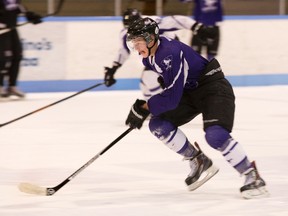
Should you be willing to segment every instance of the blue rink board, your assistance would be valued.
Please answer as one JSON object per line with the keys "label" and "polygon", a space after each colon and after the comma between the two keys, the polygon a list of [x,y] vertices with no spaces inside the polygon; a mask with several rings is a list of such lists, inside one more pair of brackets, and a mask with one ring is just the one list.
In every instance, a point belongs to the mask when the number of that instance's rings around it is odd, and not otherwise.
{"label": "blue rink board", "polygon": [[[45,17],[44,20],[46,22],[84,22],[105,21],[122,21],[122,16],[53,16],[49,17]],[[271,20],[288,19],[288,15],[225,15],[223,20]],[[19,17],[18,21],[21,22],[26,22],[26,18],[22,17]],[[190,17],[193,18],[193,16]]]}
{"label": "blue rink board", "polygon": [[[103,80],[96,79],[94,80],[61,80],[39,81],[20,81],[19,86],[23,91],[28,92],[61,92],[80,91],[99,83],[103,83]],[[246,86],[258,86],[281,85],[288,85],[288,74],[274,74],[272,75],[255,75],[227,76],[227,78],[231,83],[235,87],[241,86],[245,87]],[[92,90],[101,91],[124,90],[139,90],[139,84],[140,80],[136,78],[132,79],[117,79],[117,83],[109,88],[104,85],[102,85]]]}

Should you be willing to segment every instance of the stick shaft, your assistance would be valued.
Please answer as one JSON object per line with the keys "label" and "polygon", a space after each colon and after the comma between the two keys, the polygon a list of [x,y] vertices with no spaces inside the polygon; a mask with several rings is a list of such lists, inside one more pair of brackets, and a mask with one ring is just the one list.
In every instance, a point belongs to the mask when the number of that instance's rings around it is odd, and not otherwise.
{"label": "stick shaft", "polygon": [[46,15],[45,17],[53,16],[59,13],[62,8],[63,5],[65,0],[60,0],[60,1],[57,6],[56,10],[52,13]]}
{"label": "stick shaft", "polygon": [[47,108],[55,105],[69,99],[78,95],[85,92],[97,87],[101,85],[103,85],[103,83],[99,83],[99,84],[94,85],[90,87],[80,91],[74,94],[62,99],[50,104],[40,108],[31,112],[14,119],[2,124],[0,124],[0,128],[10,124],[26,117],[38,112]]}
{"label": "stick shaft", "polygon": [[72,174],[68,177],[62,182],[58,185],[52,188],[47,188],[46,193],[47,196],[50,196],[57,192],[60,189],[74,178],[85,169],[90,165],[98,158],[102,155],[118,142],[130,132],[134,129],[133,128],[129,128],[125,131],[118,137],[106,147],[103,150],[93,157],[87,162]]}
{"label": "stick shaft", "polygon": [[[56,9],[53,13],[47,14],[46,15],[41,18],[43,18],[51,16],[53,16],[59,13],[62,8],[63,5],[65,0],[60,0],[60,2],[58,4]],[[25,23],[18,24],[18,25],[11,28],[5,28],[0,30],[0,35],[10,31],[17,28],[18,27],[20,27],[28,24],[31,22],[23,22]]]}

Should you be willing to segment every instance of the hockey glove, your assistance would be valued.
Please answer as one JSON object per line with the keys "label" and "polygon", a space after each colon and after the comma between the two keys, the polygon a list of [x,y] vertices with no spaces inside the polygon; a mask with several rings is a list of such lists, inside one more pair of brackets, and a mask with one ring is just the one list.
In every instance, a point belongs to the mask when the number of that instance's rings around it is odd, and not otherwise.
{"label": "hockey glove", "polygon": [[41,18],[42,20],[42,17],[41,16],[33,12],[29,11],[28,10],[25,14],[26,18],[27,18],[28,22],[30,22],[34,24],[38,24],[42,22]]}
{"label": "hockey glove", "polygon": [[216,34],[215,29],[212,25],[212,27],[206,26],[201,23],[196,22],[192,27],[191,30],[193,31],[193,35],[198,35],[201,40],[205,41],[209,38],[213,39],[215,38],[217,33]]}
{"label": "hockey glove", "polygon": [[166,86],[165,85],[164,80],[162,76],[159,76],[157,79],[157,81],[160,85],[162,89],[165,89]]}
{"label": "hockey glove", "polygon": [[105,66],[105,71],[104,82],[107,87],[109,87],[116,83],[116,80],[114,78],[114,74],[115,74],[117,69],[122,65],[120,64],[116,64],[118,65],[114,65],[112,68],[106,67]]}
{"label": "hockey glove", "polygon": [[133,105],[130,111],[126,120],[125,124],[134,129],[138,128],[139,129],[142,127],[143,123],[150,113],[147,109],[142,108],[142,107],[146,102],[147,101],[137,99],[135,103]]}

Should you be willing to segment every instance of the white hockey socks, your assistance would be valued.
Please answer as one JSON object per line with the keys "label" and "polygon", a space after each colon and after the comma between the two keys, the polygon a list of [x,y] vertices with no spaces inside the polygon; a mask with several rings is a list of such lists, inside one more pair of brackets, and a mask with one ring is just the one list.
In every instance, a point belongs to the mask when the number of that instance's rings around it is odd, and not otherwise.
{"label": "white hockey socks", "polygon": [[241,174],[248,171],[250,169],[252,169],[251,164],[249,161],[247,156],[244,150],[240,144],[232,138],[231,138],[229,139],[228,139],[221,150],[220,150],[222,154],[228,162],[229,163]]}
{"label": "white hockey socks", "polygon": [[198,151],[188,140],[184,133],[178,128],[176,128],[176,129],[170,132],[169,136],[168,136],[162,140],[163,143],[172,150],[177,153],[185,157],[191,158],[197,155]]}

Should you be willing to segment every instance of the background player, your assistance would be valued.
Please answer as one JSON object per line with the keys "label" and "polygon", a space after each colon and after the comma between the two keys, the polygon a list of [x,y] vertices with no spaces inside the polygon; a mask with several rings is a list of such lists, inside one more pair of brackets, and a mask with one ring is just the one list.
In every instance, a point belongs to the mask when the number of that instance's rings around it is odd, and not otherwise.
{"label": "background player", "polygon": [[[18,15],[24,14],[29,22],[36,24],[41,23],[41,16],[25,9],[20,0],[9,0],[11,1],[4,0],[0,0],[0,28],[11,28],[11,30],[4,33],[0,35],[0,97],[7,97],[13,95],[20,97],[24,97],[26,95],[16,87],[19,73],[20,66],[20,62],[22,58],[22,47],[16,26],[17,22]],[[8,86],[7,90],[4,86],[7,77],[8,81]]]}
{"label": "background player", "polygon": [[191,46],[192,46],[194,50],[203,55],[209,60],[213,59],[217,55],[219,47],[220,37],[220,33],[219,22],[223,21],[223,9],[221,0],[179,0],[185,3],[194,1],[194,5],[192,13],[196,22],[202,23],[209,28],[214,32],[215,37],[202,40],[198,35],[193,35],[191,42]]}

